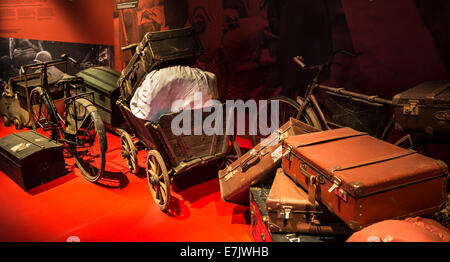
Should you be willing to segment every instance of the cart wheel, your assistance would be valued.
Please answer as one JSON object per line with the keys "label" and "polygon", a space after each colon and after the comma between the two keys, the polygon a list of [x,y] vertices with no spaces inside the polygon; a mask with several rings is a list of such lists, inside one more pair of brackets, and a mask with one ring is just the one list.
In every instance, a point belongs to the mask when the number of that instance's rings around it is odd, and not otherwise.
{"label": "cart wheel", "polygon": [[164,161],[159,152],[155,150],[152,150],[148,153],[146,167],[146,171],[151,193],[155,201],[159,207],[162,211],[166,210],[169,206],[171,198],[170,191],[170,180],[166,166]]}
{"label": "cart wheel", "polygon": [[131,173],[136,174],[138,173],[139,165],[138,167],[137,157],[137,153],[135,145],[131,137],[126,131],[120,130],[121,136],[120,135],[122,151],[122,156],[126,161]]}

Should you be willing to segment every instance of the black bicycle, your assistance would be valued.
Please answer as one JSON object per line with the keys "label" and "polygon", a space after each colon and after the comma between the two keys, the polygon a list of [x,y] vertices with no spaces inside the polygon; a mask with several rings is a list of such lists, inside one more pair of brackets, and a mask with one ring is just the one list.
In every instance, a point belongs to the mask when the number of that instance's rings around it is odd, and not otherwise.
{"label": "black bicycle", "polygon": [[94,101],[94,96],[93,92],[83,93],[78,94],[77,90],[83,87],[84,83],[83,78],[73,76],[65,75],[56,83],[56,87],[60,90],[64,92],[64,111],[63,116],[60,115],[53,101],[48,92],[48,84],[47,69],[52,66],[65,64],[67,70],[67,64],[70,63],[76,64],[77,62],[67,55],[62,55],[60,59],[42,63],[38,63],[22,66],[20,70],[20,75],[26,75],[27,69],[33,69],[40,70],[42,85],[33,89],[30,94],[29,103],[29,111],[33,129],[48,136],[53,140],[64,145],[66,151],[72,155],[75,159],[76,164],[85,178],[89,181],[94,182],[98,181],[103,175],[105,167],[105,154],[107,150],[107,145],[105,129],[103,122],[94,104],[86,98],[92,95],[92,101]]}
{"label": "black bicycle", "polygon": [[[285,122],[287,117],[293,117],[310,125],[321,130],[327,130],[338,127],[339,125],[328,120],[323,112],[315,94],[317,90],[320,90],[353,99],[365,101],[384,106],[389,108],[393,106],[393,101],[381,98],[375,95],[373,96],[367,95],[345,90],[344,88],[339,88],[327,86],[320,83],[321,77],[323,73],[330,69],[331,66],[337,63],[332,62],[337,54],[342,54],[353,57],[357,57],[353,53],[343,50],[336,50],[330,56],[328,60],[323,64],[311,66],[307,66],[303,58],[299,56],[294,57],[293,60],[301,69],[315,72],[315,76],[308,86],[304,96],[297,97],[296,101],[290,98],[279,96],[271,99],[278,100],[280,105],[280,118]],[[393,144],[403,147],[413,149],[423,146],[428,155],[427,143],[433,140],[427,137],[421,137],[425,134],[414,134],[408,130],[405,130],[406,133],[401,138],[396,140]],[[388,123],[378,123],[382,128],[380,134],[375,137],[386,141],[389,135],[395,126],[396,120],[395,115],[386,117]],[[442,142],[439,138],[435,141]]]}

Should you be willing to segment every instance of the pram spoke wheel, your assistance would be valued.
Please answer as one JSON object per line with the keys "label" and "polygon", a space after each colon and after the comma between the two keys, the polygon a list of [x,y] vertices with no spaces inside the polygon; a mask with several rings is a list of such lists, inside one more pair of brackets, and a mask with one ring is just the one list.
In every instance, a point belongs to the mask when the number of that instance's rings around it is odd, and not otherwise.
{"label": "pram spoke wheel", "polygon": [[121,130],[120,132],[121,134],[120,138],[121,142],[122,152],[122,156],[126,161],[131,173],[136,174],[138,173],[139,165],[138,167],[137,156],[137,151],[132,139],[132,137],[125,131]]}
{"label": "pram spoke wheel", "polygon": [[170,189],[170,183],[171,183],[167,169],[164,161],[159,152],[155,150],[150,150],[147,157],[146,167],[146,171],[151,193],[155,201],[158,205],[161,210],[166,210],[169,206],[171,198]]}

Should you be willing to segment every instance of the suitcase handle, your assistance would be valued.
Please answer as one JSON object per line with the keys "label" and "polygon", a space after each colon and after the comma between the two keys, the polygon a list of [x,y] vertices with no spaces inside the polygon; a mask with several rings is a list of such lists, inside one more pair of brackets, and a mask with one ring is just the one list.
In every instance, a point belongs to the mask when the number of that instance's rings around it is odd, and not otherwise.
{"label": "suitcase handle", "polygon": [[301,162],[299,166],[300,171],[302,172],[305,177],[309,180],[311,178],[311,174],[308,173],[310,172],[308,172],[306,167],[307,165],[305,163]]}
{"label": "suitcase handle", "polygon": [[260,155],[258,154],[249,158],[243,163],[242,168],[242,172],[244,172],[244,174],[247,170],[253,166],[254,166],[260,162]]}
{"label": "suitcase handle", "polygon": [[[299,168],[303,175],[309,180],[313,177],[307,170],[307,164],[303,162],[301,162]],[[318,176],[314,176],[317,180],[320,185],[324,185],[325,183],[324,177],[320,175],[316,175]]]}

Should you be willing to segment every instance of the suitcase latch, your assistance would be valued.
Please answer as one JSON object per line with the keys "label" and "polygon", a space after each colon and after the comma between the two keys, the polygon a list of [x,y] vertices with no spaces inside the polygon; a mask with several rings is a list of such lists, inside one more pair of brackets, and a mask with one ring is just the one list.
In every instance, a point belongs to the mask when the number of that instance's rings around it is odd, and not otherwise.
{"label": "suitcase latch", "polygon": [[418,116],[419,114],[419,101],[417,100],[409,100],[408,103],[403,106],[403,114],[406,115],[411,115]]}
{"label": "suitcase latch", "polygon": [[340,178],[336,177],[334,177],[333,180],[333,185],[329,188],[328,192],[330,193],[334,191],[335,191],[336,195],[342,199],[346,202],[347,202],[348,196],[347,198],[347,193],[344,189],[340,187],[342,183],[342,181]]}
{"label": "suitcase latch", "polygon": [[288,136],[288,132],[283,132],[285,133],[280,133],[279,136],[279,141],[281,141],[285,140]]}
{"label": "suitcase latch", "polygon": [[281,210],[279,210],[278,214],[278,218],[283,218],[287,220],[291,219],[292,217],[292,208],[294,207],[290,206],[282,206]]}
{"label": "suitcase latch", "polygon": [[331,193],[331,192],[342,184],[342,180],[339,178],[335,176],[333,178],[333,184],[328,191]]}
{"label": "suitcase latch", "polygon": [[288,144],[287,143],[287,147],[283,155],[284,157],[290,161],[291,161],[292,151],[292,146]]}
{"label": "suitcase latch", "polygon": [[226,174],[224,178],[225,182],[226,182],[231,179],[234,175],[236,172],[237,174],[237,170],[233,170],[235,171],[229,171],[227,175]]}

